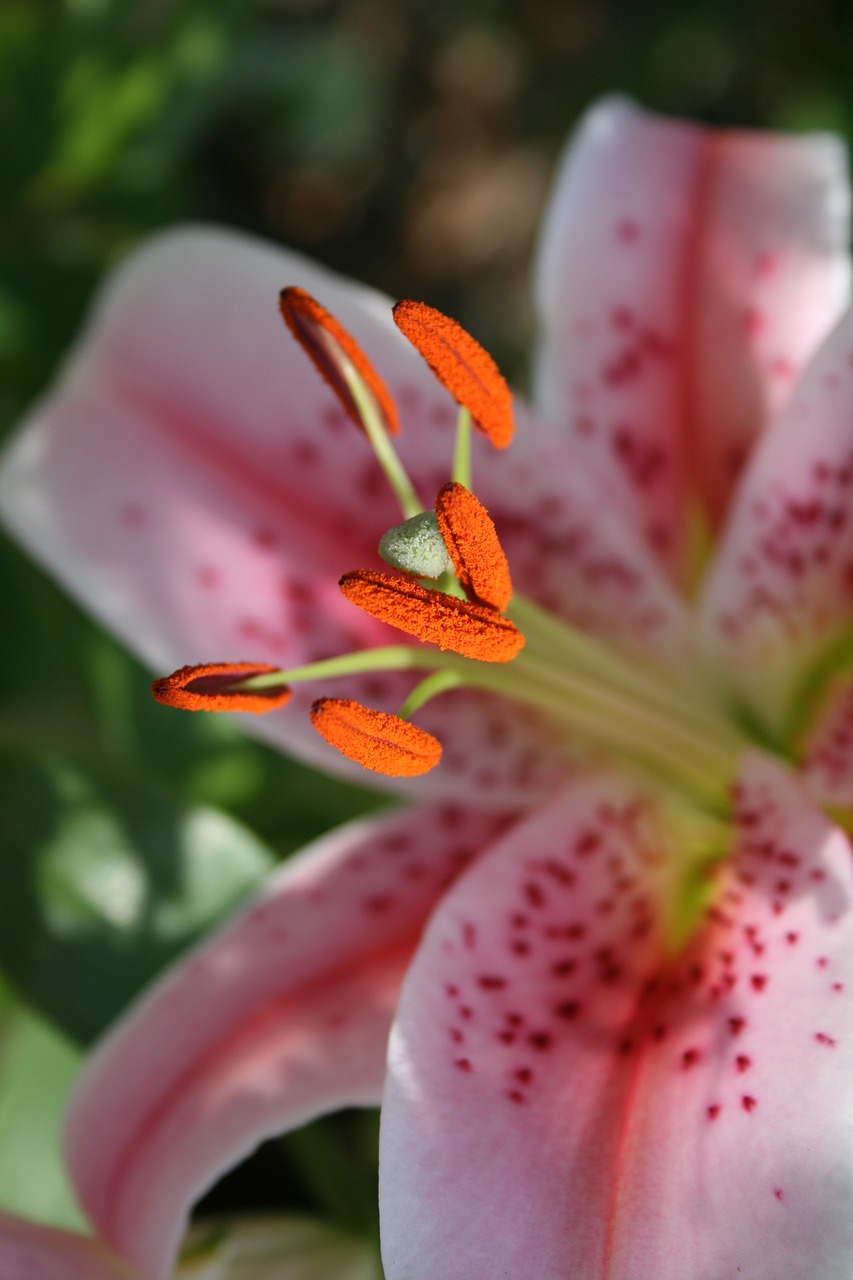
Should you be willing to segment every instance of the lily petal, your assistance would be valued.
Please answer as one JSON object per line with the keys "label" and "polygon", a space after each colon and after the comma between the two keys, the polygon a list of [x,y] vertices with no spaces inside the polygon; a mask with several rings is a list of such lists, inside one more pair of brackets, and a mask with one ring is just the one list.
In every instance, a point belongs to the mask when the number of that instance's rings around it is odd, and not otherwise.
{"label": "lily petal", "polygon": [[377,1105],[381,1096],[387,1036],[402,976],[427,914],[448,883],[495,835],[504,819],[435,806],[353,823],[318,842],[286,865],[263,896],[162,980],[107,1038],[91,1060],[71,1107],[67,1140],[69,1164],[81,1201],[102,1238],[149,1277],[168,1276],[190,1204],[218,1175],[266,1138],[341,1106]]}
{"label": "lily petal", "polygon": [[830,689],[814,723],[807,735],[804,745],[801,772],[812,794],[821,805],[853,809],[853,682],[848,679],[835,683]]}
{"label": "lily petal", "polygon": [[488,1280],[497,1275],[604,1280],[711,1280],[742,1273],[754,1280],[843,1280],[853,1248],[850,1078],[853,1067],[852,869],[851,848],[779,767],[758,759],[748,762],[738,794],[740,846],[705,927],[684,953],[666,960],[654,924],[654,906],[635,877],[661,854],[641,799],[613,781],[575,786],[511,833],[458,883],[434,917],[405,983],[391,1042],[381,1144],[384,1261],[388,1280]]}
{"label": "lily petal", "polygon": [[[0,468],[0,514],[13,533],[103,622],[161,675],[187,663],[252,660],[290,667],[400,637],[342,600],[336,581],[349,569],[382,565],[375,550],[380,535],[400,519],[364,436],[354,427],[282,323],[275,304],[281,283],[297,283],[319,298],[363,345],[402,409],[401,453],[429,506],[450,471],[456,406],[392,322],[390,301],[361,286],[347,283],[301,257],[222,230],[182,230],[163,236],[132,257],[111,281],[58,387],[32,414]],[[677,628],[678,609],[632,543],[632,532],[597,534],[592,512],[602,510],[567,449],[539,458],[545,430],[523,414],[530,451],[525,461],[499,469],[484,442],[475,442],[477,470],[482,458],[485,497],[508,516],[506,548],[527,573],[530,593],[579,601],[587,618],[628,626],[654,644]],[[449,725],[458,752],[419,784],[419,793],[519,804],[554,785],[547,745],[525,718],[480,697],[428,709],[424,726],[435,733]],[[395,713],[413,684],[412,675],[379,673],[335,682],[333,688],[297,687],[288,708],[246,722],[246,729],[316,765],[364,782],[365,773],[324,745],[310,727],[308,711],[317,694],[345,697]],[[562,493],[562,474],[580,492],[580,508]]]}
{"label": "lily petal", "polygon": [[809,706],[805,703],[849,653],[850,628],[853,621],[853,521],[850,517],[850,493],[853,482],[853,446],[849,429],[853,405],[853,314],[850,310],[829,337],[802,378],[788,407],[763,438],[740,488],[700,603],[700,622],[706,652],[768,728],[785,734],[796,733]]}
{"label": "lily petal", "polygon": [[535,398],[545,417],[572,430],[610,479],[615,497],[630,513],[638,531],[676,576],[684,572],[692,488],[701,494],[715,522],[722,516],[735,478],[764,423],[787,401],[794,375],[838,318],[849,294],[847,173],[842,142],[825,134],[793,139],[754,133],[719,133],[653,116],[622,100],[610,100],[592,110],[582,123],[559,168],[538,261],[537,296],[543,331]]}
{"label": "lily petal", "polygon": [[110,1254],[96,1242],[79,1234],[40,1225],[0,1213],[0,1280],[135,1280],[141,1280],[138,1274]]}

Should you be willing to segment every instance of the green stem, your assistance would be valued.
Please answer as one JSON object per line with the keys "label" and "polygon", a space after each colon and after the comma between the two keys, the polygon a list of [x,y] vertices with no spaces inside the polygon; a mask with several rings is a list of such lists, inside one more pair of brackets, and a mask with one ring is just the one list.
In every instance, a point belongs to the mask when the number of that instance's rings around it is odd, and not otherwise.
{"label": "green stem", "polygon": [[355,368],[349,361],[343,361],[343,373],[378,461],[395,495],[406,519],[419,514],[425,509],[393,445],[377,410],[374,399]]}
{"label": "green stem", "polygon": [[546,612],[533,602],[515,593],[509,611],[530,642],[540,642],[546,651],[568,663],[575,673],[587,675],[597,682],[601,681],[667,713],[685,725],[690,725],[697,734],[714,736],[721,742],[726,741],[730,750],[736,750],[746,745],[729,724],[703,704],[680,695],[675,678],[667,683],[653,671],[627,662],[617,653]]}
{"label": "green stem", "polygon": [[415,687],[410,693],[398,712],[401,719],[408,719],[427,702],[434,697],[451,689],[459,687],[465,683],[463,674],[455,670],[445,670],[433,673]]}
{"label": "green stem", "polygon": [[457,655],[446,654],[434,649],[420,649],[404,645],[395,645],[363,650],[285,670],[265,673],[250,677],[229,687],[239,691],[250,691],[319,679],[341,677],[369,671],[413,669],[429,669],[457,664],[460,660]]}
{"label": "green stem", "polygon": [[458,416],[452,476],[453,480],[470,490],[472,474],[471,461],[471,446],[472,424],[470,410],[460,405]]}

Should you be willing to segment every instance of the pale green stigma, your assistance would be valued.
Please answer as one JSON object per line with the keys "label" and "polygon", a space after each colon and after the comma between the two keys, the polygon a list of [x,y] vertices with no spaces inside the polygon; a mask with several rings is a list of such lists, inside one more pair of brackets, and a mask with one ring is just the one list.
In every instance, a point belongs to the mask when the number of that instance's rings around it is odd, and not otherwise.
{"label": "pale green stigma", "polygon": [[378,551],[383,560],[392,567],[406,573],[433,580],[440,578],[445,572],[452,571],[453,566],[438,526],[437,518],[433,511],[424,511],[387,531],[379,541]]}

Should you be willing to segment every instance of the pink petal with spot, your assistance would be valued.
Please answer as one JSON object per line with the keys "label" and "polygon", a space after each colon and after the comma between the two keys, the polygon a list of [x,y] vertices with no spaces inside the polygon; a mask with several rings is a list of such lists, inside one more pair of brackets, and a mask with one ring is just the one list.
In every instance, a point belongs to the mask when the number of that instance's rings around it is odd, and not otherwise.
{"label": "pink petal with spot", "polygon": [[853,684],[849,678],[835,683],[830,689],[804,741],[801,771],[812,795],[823,805],[853,809]]}
{"label": "pink petal with spot", "polygon": [[0,1213],[0,1280],[133,1280],[141,1278],[94,1241],[78,1234],[38,1225]]}
{"label": "pink petal with spot", "polygon": [[850,517],[850,500],[853,489],[853,442],[849,428],[853,406],[853,310],[846,315],[809,366],[786,409],[764,437],[743,480],[699,606],[704,646],[711,660],[772,729],[789,733],[799,708],[798,700],[849,632],[853,613],[853,521]]}
{"label": "pink petal with spot", "polygon": [[[401,638],[344,601],[336,584],[343,571],[381,565],[375,550],[381,533],[401,519],[363,434],[347,418],[277,314],[278,288],[292,282],[314,293],[358,339],[396,396],[404,427],[398,445],[429,506],[450,472],[456,407],[391,321],[390,301],[361,286],[345,282],[301,257],[227,232],[183,230],[162,237],[134,256],[113,278],[57,389],[35,409],[0,470],[0,511],[11,530],[95,615],[162,675],[188,662],[257,660],[290,666]],[[602,501],[586,481],[582,462],[521,410],[526,456],[501,467],[481,440],[475,440],[477,489],[506,523],[506,547],[518,567],[518,587],[581,613],[588,625],[628,626],[657,647],[670,642],[680,623],[678,607],[616,516],[601,522]],[[453,697],[424,713],[423,726],[448,731],[456,748],[447,762],[417,783],[418,793],[522,803],[555,784],[551,744],[528,719],[479,696],[459,705]],[[311,762],[363,782],[400,787],[361,770],[328,747],[310,727],[307,708],[318,693],[332,693],[395,712],[417,677],[391,672],[299,689],[284,710],[245,720],[247,729]]]}
{"label": "pink petal with spot", "polygon": [[546,417],[572,431],[609,479],[641,535],[676,576],[685,569],[690,495],[695,483],[717,520],[724,510],[734,480],[759,431],[790,394],[793,376],[838,317],[848,297],[846,164],[840,140],[828,137],[788,138],[746,133],[716,133],[651,115],[620,99],[597,106],[582,124],[561,165],[545,227],[537,271],[537,294],[543,326],[536,399]]}
{"label": "pink petal with spot", "polygon": [[853,1069],[853,862],[847,838],[820,815],[790,777],[774,764],[757,759],[748,761],[738,793],[739,842],[704,926],[678,958],[664,959],[656,925],[656,884],[661,856],[677,856],[650,803],[616,782],[592,781],[567,791],[512,832],[457,884],[434,916],[407,976],[391,1041],[381,1143],[384,1262],[388,1280],[490,1280],[497,1275],[598,1280],[709,1280],[743,1274],[753,1280],[799,1280],[804,1276],[842,1277],[853,1248],[853,1119],[849,1083]]}
{"label": "pink petal with spot", "polygon": [[454,877],[493,839],[507,819],[434,806],[354,823],[317,843],[284,867],[261,898],[171,972],[120,1023],[91,1059],[71,1107],[67,1142],[70,1170],[81,1201],[102,1238],[149,1277],[168,1276],[190,1204],[224,1171],[265,1139],[338,1107],[376,1105],[381,1096],[388,1031],[403,974],[427,914]]}

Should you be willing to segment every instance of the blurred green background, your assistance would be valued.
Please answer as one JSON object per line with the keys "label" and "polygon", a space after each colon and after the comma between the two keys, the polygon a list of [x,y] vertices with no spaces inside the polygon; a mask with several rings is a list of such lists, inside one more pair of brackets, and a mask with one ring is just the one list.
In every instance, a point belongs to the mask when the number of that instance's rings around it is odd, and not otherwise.
{"label": "blurred green background", "polygon": [[[519,0],[64,0],[0,0],[0,426],[5,434],[52,375],[102,274],[143,235],[178,219],[215,219],[286,242],[395,295],[424,297],[466,323],[522,385],[532,325],[528,283],[531,247],[558,149],[581,110],[603,92],[625,91],[657,109],[718,124],[853,129],[853,5],[842,0]],[[56,1155],[58,1116],[81,1050],[165,961],[241,899],[271,864],[329,825],[379,803],[374,795],[328,782],[239,737],[222,721],[165,714],[148,699],[148,675],[85,618],[12,547],[0,542],[3,591],[0,795],[0,1205],[54,1221],[76,1220]],[[369,1118],[346,1116],[266,1149],[213,1196],[212,1205],[312,1206],[350,1225],[373,1224],[375,1129]]]}

